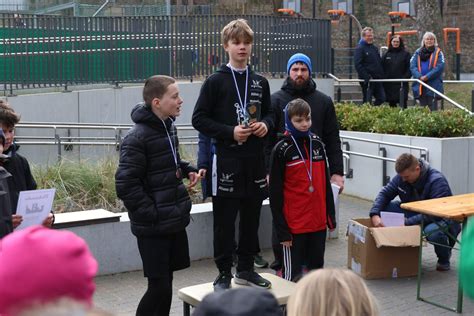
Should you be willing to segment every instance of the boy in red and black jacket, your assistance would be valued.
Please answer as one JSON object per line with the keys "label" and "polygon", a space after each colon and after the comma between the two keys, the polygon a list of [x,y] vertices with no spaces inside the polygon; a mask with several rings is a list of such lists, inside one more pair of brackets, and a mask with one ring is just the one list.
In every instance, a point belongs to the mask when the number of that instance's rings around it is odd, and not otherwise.
{"label": "boy in red and black jacket", "polygon": [[283,277],[288,280],[296,281],[301,277],[303,259],[309,270],[323,268],[326,236],[326,227],[332,230],[336,227],[334,203],[324,145],[319,138],[310,132],[311,122],[311,109],[307,102],[301,99],[297,99],[290,102],[285,109],[285,138],[276,144],[272,152],[270,170],[270,203],[277,236],[283,248],[284,259],[283,266]]}

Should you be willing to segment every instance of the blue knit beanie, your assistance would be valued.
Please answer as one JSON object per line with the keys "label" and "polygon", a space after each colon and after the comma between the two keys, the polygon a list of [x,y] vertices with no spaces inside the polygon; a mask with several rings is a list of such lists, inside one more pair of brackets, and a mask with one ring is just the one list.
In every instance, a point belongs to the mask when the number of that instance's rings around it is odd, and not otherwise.
{"label": "blue knit beanie", "polygon": [[300,62],[305,64],[308,68],[309,72],[309,76],[311,77],[312,71],[312,64],[310,58],[306,55],[301,53],[297,53],[290,57],[289,61],[288,59],[287,68],[287,72],[289,75],[291,67],[294,63]]}

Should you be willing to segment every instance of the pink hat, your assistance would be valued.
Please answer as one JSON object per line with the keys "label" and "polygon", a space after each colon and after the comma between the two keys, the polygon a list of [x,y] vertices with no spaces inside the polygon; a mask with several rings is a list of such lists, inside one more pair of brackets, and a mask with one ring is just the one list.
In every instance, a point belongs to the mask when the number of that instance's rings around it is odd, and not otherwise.
{"label": "pink hat", "polygon": [[92,297],[95,290],[95,284],[93,279],[97,272],[98,265],[84,240],[71,232],[48,229],[41,226],[34,226],[13,233],[0,240],[0,314],[7,313],[12,314],[31,304],[52,302],[60,298],[67,297],[92,305]]}

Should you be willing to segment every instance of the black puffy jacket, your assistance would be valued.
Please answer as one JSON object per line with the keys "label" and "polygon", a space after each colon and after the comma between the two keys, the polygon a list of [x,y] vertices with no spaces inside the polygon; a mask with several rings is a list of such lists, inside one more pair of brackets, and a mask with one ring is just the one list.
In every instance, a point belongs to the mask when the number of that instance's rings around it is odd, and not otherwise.
{"label": "black puffy jacket", "polygon": [[331,174],[343,175],[343,160],[340,137],[339,136],[339,126],[336,115],[334,105],[330,97],[321,92],[316,89],[316,83],[311,79],[305,87],[298,88],[293,85],[291,80],[287,77],[281,89],[271,95],[274,118],[275,129],[269,132],[265,153],[266,151],[267,168],[269,165],[269,157],[274,145],[277,143],[278,133],[284,133],[285,129],[285,125],[283,111],[287,104],[294,99],[301,98],[307,102],[311,108],[311,116],[312,122],[311,131],[320,137],[325,146]]}
{"label": "black puffy jacket", "polygon": [[[138,104],[132,111],[131,116],[135,125],[125,137],[121,146],[119,165],[115,176],[117,196],[123,201],[130,217],[132,233],[137,236],[147,236],[174,233],[183,230],[188,225],[190,220],[191,200],[181,178],[176,177],[176,167],[167,134],[162,120],[143,104]],[[164,122],[174,145],[179,148],[176,129],[171,118]],[[198,171],[189,165],[189,163],[181,160],[178,153],[177,159],[183,175]]]}

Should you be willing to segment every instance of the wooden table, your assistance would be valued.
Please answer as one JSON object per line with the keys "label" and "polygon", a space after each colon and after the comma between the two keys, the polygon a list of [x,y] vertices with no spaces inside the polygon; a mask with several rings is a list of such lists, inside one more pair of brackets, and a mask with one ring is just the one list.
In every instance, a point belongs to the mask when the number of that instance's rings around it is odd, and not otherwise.
{"label": "wooden table", "polygon": [[[418,213],[440,217],[461,222],[463,227],[467,223],[467,218],[474,215],[474,193],[466,194],[428,200],[406,203],[401,204],[401,208]],[[417,282],[417,299],[439,307],[454,311],[462,314],[463,292],[462,288],[458,280],[458,297],[456,307],[449,307],[433,302],[421,297],[420,293],[421,289],[421,281],[422,267],[421,263],[422,257],[423,230],[421,230],[420,239],[419,258],[419,262]],[[459,244],[461,244],[459,240],[456,239]]]}
{"label": "wooden table", "polygon": [[[205,296],[215,291],[214,290],[212,281],[208,283],[205,283],[180,289],[178,292],[178,296],[183,302],[183,315],[188,316],[190,315],[190,306],[197,306]],[[296,284],[275,275],[268,273],[261,273],[260,275],[271,282],[273,286],[269,290],[275,297],[280,306],[286,306],[289,297],[294,291]],[[232,283],[231,288],[246,287],[241,285],[235,284],[233,280]]]}

